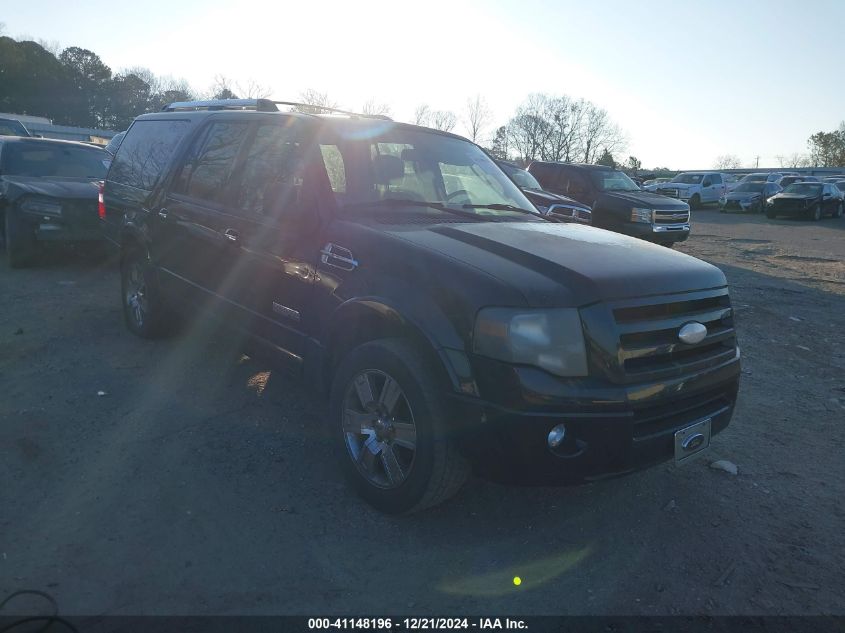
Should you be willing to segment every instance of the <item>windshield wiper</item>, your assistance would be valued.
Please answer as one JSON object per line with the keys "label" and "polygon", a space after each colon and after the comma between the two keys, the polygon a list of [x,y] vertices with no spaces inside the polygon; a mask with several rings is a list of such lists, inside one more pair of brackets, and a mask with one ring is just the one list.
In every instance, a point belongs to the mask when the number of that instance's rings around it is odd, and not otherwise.
{"label": "windshield wiper", "polygon": [[416,206],[419,207],[426,207],[452,214],[464,217],[472,218],[478,220],[486,220],[487,218],[478,214],[448,206],[441,202],[394,198],[385,198],[380,200],[368,201],[364,201],[343,205],[347,208],[357,208],[381,206],[408,207]]}
{"label": "windshield wiper", "polygon": [[537,212],[528,210],[510,204],[495,203],[491,204],[466,204],[462,205],[462,208],[467,209],[485,209],[507,211],[512,211],[530,215],[541,218],[544,217]]}

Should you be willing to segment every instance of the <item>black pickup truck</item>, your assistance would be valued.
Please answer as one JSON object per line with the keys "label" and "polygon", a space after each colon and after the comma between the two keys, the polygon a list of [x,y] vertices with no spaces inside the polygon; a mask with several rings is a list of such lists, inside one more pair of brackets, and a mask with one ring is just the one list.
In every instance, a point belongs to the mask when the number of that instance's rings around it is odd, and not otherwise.
{"label": "black pickup truck", "polygon": [[683,461],[701,451],[731,420],[739,384],[740,363],[726,278],[717,267],[646,242],[589,226],[547,222],[481,148],[457,135],[362,115],[283,112],[266,99],[173,103],[165,111],[136,118],[114,157],[104,188],[104,231],[121,248],[121,301],[127,328],[143,338],[163,335],[187,315],[214,316],[242,334],[245,348],[268,351],[283,366],[295,371],[329,403],[325,432],[354,489],[386,513],[406,513],[439,503],[459,490],[472,465],[507,464],[512,472],[552,484],[623,473],[665,460]]}
{"label": "black pickup truck", "polygon": [[643,190],[623,172],[605,166],[535,161],[529,165],[528,170],[546,190],[573,198],[592,207],[592,225],[668,246],[688,238],[690,231],[690,207],[685,202]]}

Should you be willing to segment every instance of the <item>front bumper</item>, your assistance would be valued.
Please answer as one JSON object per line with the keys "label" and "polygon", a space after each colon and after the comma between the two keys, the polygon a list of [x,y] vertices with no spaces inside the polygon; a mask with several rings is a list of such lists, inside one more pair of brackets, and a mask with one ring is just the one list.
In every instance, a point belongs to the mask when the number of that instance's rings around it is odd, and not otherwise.
{"label": "front bumper", "polygon": [[645,240],[661,243],[671,243],[685,241],[688,237],[690,233],[690,223],[676,224],[665,224],[667,225],[629,222],[625,224],[624,233]]}
{"label": "front bumper", "polygon": [[720,203],[720,210],[721,210],[727,213],[736,212],[751,212],[755,210],[762,210],[763,206],[759,200],[752,200],[748,201],[744,200],[729,200],[724,203]]}
{"label": "front bumper", "polygon": [[[540,484],[571,483],[625,473],[671,459],[674,454],[674,433],[702,419],[711,418],[711,433],[716,434],[728,426],[732,416],[739,386],[740,357],[738,347],[734,358],[714,367],[670,380],[645,384],[619,385],[595,378],[561,379],[537,369],[511,366],[487,360],[481,392],[503,394],[504,402],[494,402],[454,395],[458,419],[471,423],[463,426],[460,438],[464,451],[481,473],[498,479]],[[561,422],[566,425],[566,440],[556,450],[548,448],[548,432]]]}

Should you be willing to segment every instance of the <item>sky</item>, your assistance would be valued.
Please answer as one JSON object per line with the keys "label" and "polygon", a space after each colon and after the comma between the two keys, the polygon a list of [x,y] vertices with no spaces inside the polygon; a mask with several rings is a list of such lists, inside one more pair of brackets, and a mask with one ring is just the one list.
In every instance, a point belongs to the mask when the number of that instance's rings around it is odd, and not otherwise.
{"label": "sky", "polygon": [[646,168],[700,169],[713,167],[719,155],[736,154],[745,166],[779,166],[777,157],[804,152],[811,133],[834,130],[845,117],[845,83],[840,79],[845,3],[841,0],[684,1],[428,0],[422,2],[323,0],[233,2],[221,0],[147,0],[129,3],[118,0],[1,0],[0,17],[6,34],[94,50],[113,71],[139,66],[187,80],[195,89],[208,90],[218,75],[245,86],[250,80],[270,89],[272,99],[295,100],[308,88],[327,93],[343,107],[359,110],[368,99],[389,104],[394,119],[410,120],[417,105],[453,110],[461,119],[471,96],[482,94],[493,113],[487,136],[506,121],[529,93],[540,92],[584,98],[605,109],[629,139],[624,157],[635,155]]}

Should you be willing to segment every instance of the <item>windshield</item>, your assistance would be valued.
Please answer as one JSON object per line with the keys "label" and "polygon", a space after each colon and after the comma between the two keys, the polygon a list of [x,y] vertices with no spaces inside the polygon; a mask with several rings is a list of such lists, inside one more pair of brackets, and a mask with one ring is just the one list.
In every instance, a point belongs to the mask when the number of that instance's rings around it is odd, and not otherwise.
{"label": "windshield", "polygon": [[786,187],[783,191],[785,193],[790,193],[806,195],[813,195],[815,196],[820,194],[823,186],[819,183],[795,183]]}
{"label": "windshield", "polygon": [[537,189],[541,191],[542,187],[536,179],[528,172],[522,169],[513,167],[505,164],[500,164],[500,166],[514,181],[520,188],[527,189]]}
{"label": "windshield", "polygon": [[524,216],[523,210],[539,216],[521,191],[481,149],[466,141],[420,130],[406,129],[381,122],[378,127],[359,129],[340,135],[328,130],[320,142],[322,157],[340,210],[371,208],[375,205],[396,213],[419,212],[435,213],[452,212],[481,216]]}
{"label": "windshield", "polygon": [[2,171],[7,174],[22,176],[60,177],[100,179],[105,178],[109,157],[103,150],[61,144],[26,142],[11,142],[4,146]]}
{"label": "windshield", "polygon": [[621,171],[591,170],[590,176],[596,188],[602,191],[639,191],[640,187],[625,174]]}
{"label": "windshield", "polygon": [[0,119],[0,136],[29,136],[29,133],[20,121],[7,119]]}
{"label": "windshield", "polygon": [[704,177],[704,174],[688,174],[682,173],[673,178],[671,182],[675,183],[690,184],[700,184]]}
{"label": "windshield", "polygon": [[764,180],[759,182],[755,181],[750,182],[746,181],[737,186],[734,190],[736,192],[743,192],[758,193],[762,192],[766,184]]}

